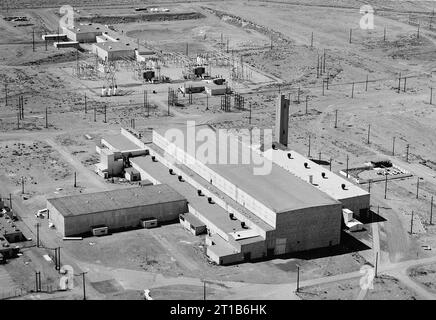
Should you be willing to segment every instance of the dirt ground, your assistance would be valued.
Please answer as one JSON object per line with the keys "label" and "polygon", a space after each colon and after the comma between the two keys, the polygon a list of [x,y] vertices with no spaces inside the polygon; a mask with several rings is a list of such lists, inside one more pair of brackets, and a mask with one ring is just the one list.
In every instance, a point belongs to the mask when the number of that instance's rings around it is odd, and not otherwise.
{"label": "dirt ground", "polygon": [[[348,280],[330,284],[313,287],[305,287],[297,294],[304,300],[354,300],[362,293],[359,284],[359,280]],[[369,289],[364,297],[365,300],[417,300],[418,298],[415,294],[402,284],[396,278],[389,276],[383,275],[374,279],[373,289]]]}
{"label": "dirt ground", "polygon": [[[429,223],[431,197],[436,194],[435,95],[430,106],[430,87],[436,88],[436,29],[430,29],[428,16],[434,6],[431,1],[412,2],[366,1],[376,8],[375,30],[359,30],[361,0],[296,0],[291,2],[245,1],[198,2],[165,4],[173,13],[196,12],[195,17],[160,18],[153,22],[125,20],[122,24],[118,16],[137,15],[133,7],[154,4],[142,1],[102,1],[70,0],[81,20],[98,17],[127,36],[167,55],[161,72],[171,76],[172,84],[144,84],[136,78],[131,65],[121,65],[115,76],[122,95],[114,97],[100,97],[100,91],[105,82],[104,77],[79,78],[73,73],[78,61],[92,66],[94,58],[89,52],[55,48],[42,42],[41,35],[47,32],[57,32],[59,2],[55,0],[13,0],[0,4],[0,81],[0,191],[24,202],[21,213],[34,232],[33,213],[44,206],[49,196],[122,188],[130,185],[118,179],[113,185],[94,174],[93,165],[99,161],[94,149],[103,135],[117,133],[120,126],[129,126],[131,119],[135,119],[136,129],[150,140],[152,129],[183,123],[187,120],[236,131],[243,128],[273,128],[275,119],[275,101],[279,92],[292,98],[289,137],[291,148],[316,159],[332,160],[332,171],[344,170],[348,154],[351,168],[372,160],[387,159],[411,173],[409,178],[389,181],[388,194],[385,200],[383,182],[371,185],[373,210],[386,220],[378,222],[381,263],[391,263],[434,256],[436,228]],[[138,230],[100,238],[88,238],[78,243],[66,242],[62,245],[76,259],[91,263],[176,276],[181,275],[194,277],[201,273],[211,279],[255,283],[291,283],[296,277],[296,266],[301,265],[303,280],[356,271],[366,262],[374,262],[373,227],[367,224],[364,233],[351,235],[366,245],[332,256],[294,257],[223,267],[209,264],[205,258],[203,238],[191,236],[178,225],[169,225],[153,230]],[[168,115],[167,98],[168,87],[176,88],[182,85],[183,60],[187,45],[190,59],[201,53],[220,59],[243,61],[246,79],[230,81],[230,86],[245,97],[244,109],[235,109],[233,101],[230,113],[220,109],[221,97],[207,97],[203,94],[194,95],[192,103],[179,94],[179,106],[172,106]],[[366,299],[412,299],[413,295],[398,281],[388,277],[377,279],[376,289],[366,294]],[[357,293],[358,283],[348,282],[325,287],[309,288],[303,299],[344,298]],[[192,291],[201,299],[201,288],[173,286],[156,291],[157,296],[183,297],[182,291]],[[418,269],[411,277],[431,286],[431,269]],[[212,74],[230,77],[230,67],[216,64],[211,67]],[[107,296],[139,298],[138,291],[116,293],[108,291]],[[20,95],[24,100],[24,119],[17,119],[17,108]],[[325,72],[317,76],[317,60],[322,59],[325,51]],[[2,18],[10,16],[27,16],[28,22],[10,22]],[[44,225],[44,234],[54,241],[62,241]],[[404,77],[397,92],[399,73],[408,77],[405,90]],[[144,90],[148,93],[150,108],[144,107]],[[25,182],[25,201],[21,194],[21,176]],[[78,188],[73,187],[74,171],[78,174]],[[422,21],[419,39],[417,33],[416,19]],[[24,256],[13,262],[22,267]],[[32,45],[32,31],[35,30],[35,52]],[[412,210],[414,217],[411,235],[410,230]],[[34,271],[24,272],[31,280]],[[419,198],[416,194],[418,176],[419,180]],[[385,42],[382,35],[386,26],[387,34]],[[434,250],[424,250],[422,246],[430,246]],[[348,42],[352,28],[352,44]],[[406,158],[407,144],[409,148],[408,162]],[[367,139],[370,125],[370,144]],[[11,267],[11,274],[18,277]]]}
{"label": "dirt ground", "polygon": [[423,286],[433,293],[436,293],[436,286],[435,279],[436,267],[433,263],[432,265],[420,266],[409,270],[409,276],[415,281],[419,284]]}

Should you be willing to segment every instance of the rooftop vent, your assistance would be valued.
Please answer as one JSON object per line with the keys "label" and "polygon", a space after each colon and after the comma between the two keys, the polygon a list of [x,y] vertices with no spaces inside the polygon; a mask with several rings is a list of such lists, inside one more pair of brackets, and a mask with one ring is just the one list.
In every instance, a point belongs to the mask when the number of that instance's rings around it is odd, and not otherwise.
{"label": "rooftop vent", "polygon": [[277,149],[275,144],[272,144],[272,149],[275,150]]}
{"label": "rooftop vent", "polygon": [[197,190],[198,196],[202,196],[203,194],[202,195],[202,190],[199,189]]}
{"label": "rooftop vent", "polygon": [[241,227],[245,229],[246,227],[246,225],[244,221],[241,221]]}
{"label": "rooftop vent", "polygon": [[234,220],[234,214],[233,213],[229,213],[229,216],[230,220]]}
{"label": "rooftop vent", "polygon": [[326,176],[325,172],[322,172],[321,174],[322,178],[326,178]]}
{"label": "rooftop vent", "polygon": [[313,175],[309,175],[309,183],[312,184],[313,184]]}
{"label": "rooftop vent", "polygon": [[170,167],[169,172],[172,176],[174,173],[173,169],[171,168]]}
{"label": "rooftop vent", "polygon": [[344,190],[348,190],[346,188],[346,185],[345,184],[341,184],[341,188]]}
{"label": "rooftop vent", "polygon": [[180,182],[183,182],[183,178],[181,174],[180,176],[179,174],[178,179]]}
{"label": "rooftop vent", "polygon": [[288,153],[287,155],[289,159],[293,159],[291,153]]}
{"label": "rooftop vent", "polygon": [[208,197],[208,202],[211,204],[215,203],[213,202],[212,197]]}
{"label": "rooftop vent", "polygon": [[305,168],[309,168],[309,166],[307,162],[304,162],[304,166]]}
{"label": "rooftop vent", "polygon": [[156,162],[156,158],[157,157],[153,156],[151,157],[153,162]]}

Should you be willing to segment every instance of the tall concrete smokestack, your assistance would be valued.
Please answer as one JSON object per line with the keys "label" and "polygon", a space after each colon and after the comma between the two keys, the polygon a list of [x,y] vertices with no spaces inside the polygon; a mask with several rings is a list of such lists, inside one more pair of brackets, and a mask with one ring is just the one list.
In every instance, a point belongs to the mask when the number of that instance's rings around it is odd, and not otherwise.
{"label": "tall concrete smokestack", "polygon": [[289,114],[290,100],[286,99],[285,95],[280,95],[278,98],[276,108],[276,116],[275,131],[276,139],[281,145],[287,146],[288,142],[288,134],[289,118]]}

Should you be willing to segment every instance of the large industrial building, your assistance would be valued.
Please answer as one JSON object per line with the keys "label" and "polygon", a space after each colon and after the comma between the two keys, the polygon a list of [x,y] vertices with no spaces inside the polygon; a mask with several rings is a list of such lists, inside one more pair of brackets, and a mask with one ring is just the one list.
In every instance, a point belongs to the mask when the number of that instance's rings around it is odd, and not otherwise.
{"label": "large industrial building", "polygon": [[[184,226],[189,226],[190,231],[201,229],[202,224],[206,225],[208,232],[207,241],[207,256],[218,264],[228,264],[274,256],[294,252],[337,245],[340,241],[342,222],[342,203],[305,181],[265,158],[264,161],[270,161],[271,173],[264,175],[253,175],[253,164],[207,164],[197,160],[191,155],[198,150],[188,150],[186,141],[179,141],[171,147],[164,131],[153,131],[153,143],[144,143],[137,137],[130,135],[131,141],[147,151],[147,155],[129,158],[131,166],[139,172],[142,179],[147,179],[157,185],[165,183],[187,198],[189,214],[181,217]],[[237,147],[241,153],[256,152],[239,143]],[[229,152],[223,149],[217,145],[217,152]]]}
{"label": "large industrial building", "polygon": [[[343,225],[353,230],[358,230],[360,223],[355,218],[367,213],[370,207],[370,194],[355,185],[349,180],[334,173],[279,143],[268,145],[246,145],[237,137],[228,133],[218,133],[206,126],[192,126],[153,131],[152,141],[145,144],[137,134],[122,129],[120,139],[131,141],[123,144],[132,150],[137,149],[142,151],[129,158],[128,165],[140,174],[140,179],[150,181],[156,185],[166,184],[187,199],[188,214],[179,215],[179,219],[182,225],[194,234],[200,234],[205,226],[208,234],[206,238],[207,256],[213,261],[219,264],[228,264],[320,248],[334,246],[340,243]],[[202,140],[204,143],[192,143],[191,139],[199,134],[203,137],[219,137],[219,141]],[[257,156],[270,171],[263,174],[255,174],[260,161],[253,161]],[[285,116],[288,103],[281,97],[278,101],[280,115]],[[214,154],[217,161],[208,162],[196,156],[206,153]],[[279,119],[279,126],[284,129],[288,124],[287,120]],[[280,129],[278,138],[283,142],[287,142]],[[242,159],[251,159],[248,163]],[[225,143],[221,140],[224,136]]]}
{"label": "large industrial building", "polygon": [[[153,131],[153,142],[157,147],[166,152],[166,157],[171,156],[179,162],[197,174],[203,181],[208,183],[253,214],[257,219],[247,219],[234,212],[230,215],[226,210],[215,228],[220,229],[227,224],[227,220],[235,219],[242,229],[229,230],[224,228],[210,238],[208,250],[209,257],[219,263],[228,263],[287,253],[337,245],[340,241],[342,212],[342,204],[306,182],[273,163],[268,164],[272,171],[264,175],[254,175],[254,164],[248,164],[240,163],[236,164],[204,163],[196,158],[196,154],[201,145],[190,149],[186,140],[176,139],[172,147],[164,132]],[[216,148],[216,155],[230,155],[230,143],[217,143]],[[239,150],[239,159],[242,159],[242,153],[255,153],[237,141],[238,145],[232,145],[233,150]],[[194,214],[201,220],[205,217],[204,211],[195,210]],[[224,249],[230,246],[234,248],[233,252]],[[186,131],[182,136],[187,137]],[[266,162],[271,161],[265,158]]]}
{"label": "large industrial building", "polygon": [[145,226],[146,221],[153,220],[159,223],[178,220],[179,215],[187,212],[187,202],[185,198],[173,189],[167,185],[161,184],[155,186],[139,187],[85,194],[53,198],[47,200],[47,208],[49,211],[50,219],[60,233],[64,236],[71,236],[88,235],[93,233],[95,229],[100,229],[104,228],[108,231],[120,231]]}

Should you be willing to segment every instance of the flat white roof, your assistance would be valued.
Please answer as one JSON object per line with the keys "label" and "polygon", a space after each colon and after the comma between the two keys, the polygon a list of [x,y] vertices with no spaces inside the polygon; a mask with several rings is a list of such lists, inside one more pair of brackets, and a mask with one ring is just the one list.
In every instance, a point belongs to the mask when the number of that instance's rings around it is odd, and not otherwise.
{"label": "flat white roof", "polygon": [[258,232],[250,229],[251,230],[244,230],[230,233],[230,234],[235,240],[239,240],[251,238],[259,236]]}
{"label": "flat white roof", "polygon": [[[313,185],[328,195],[337,200],[345,199],[360,196],[369,195],[369,193],[361,188],[355,185],[348,180],[330,171],[322,166],[317,164],[294,150],[269,149],[263,152],[263,155],[274,163],[298,177],[309,183],[309,177],[313,175]],[[346,184],[346,190],[342,189],[342,184]],[[305,163],[309,164],[307,168],[303,165]],[[326,177],[321,177],[323,172]],[[289,153],[291,158],[287,157]]]}
{"label": "flat white roof", "polygon": [[[320,206],[335,205],[339,202],[310,184],[306,183],[268,159],[263,159],[265,163],[265,167],[272,169],[263,175],[258,175],[254,174],[255,163],[251,161],[248,163],[233,163],[230,154],[230,148],[232,148],[232,153],[238,153],[238,160],[243,159],[242,153],[246,155],[246,160],[250,155],[252,160],[254,151],[238,140],[235,141],[235,146],[230,144],[231,135],[224,135],[224,139],[228,139],[226,144],[224,141],[208,141],[195,143],[193,150],[187,147],[187,141],[188,137],[186,127],[178,127],[182,133],[179,140],[175,138],[174,145],[193,157],[196,157],[198,148],[208,146],[211,150],[216,149],[216,155],[219,157],[224,156],[229,164],[215,163],[204,163],[208,168],[245,192],[271,210],[276,213],[282,213],[300,209]],[[195,136],[197,130],[202,129],[212,134],[216,131],[206,126],[191,127]],[[166,129],[158,129],[153,132],[165,139]]]}

